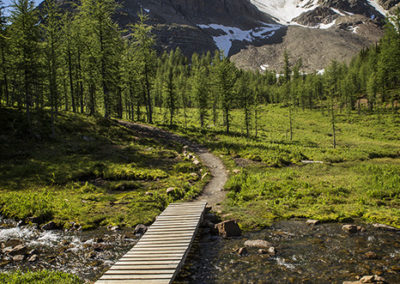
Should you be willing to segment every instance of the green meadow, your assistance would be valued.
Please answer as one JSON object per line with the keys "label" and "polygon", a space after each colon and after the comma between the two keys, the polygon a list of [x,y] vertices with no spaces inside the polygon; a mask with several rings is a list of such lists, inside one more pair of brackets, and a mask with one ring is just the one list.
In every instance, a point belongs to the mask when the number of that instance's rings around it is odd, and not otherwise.
{"label": "green meadow", "polygon": [[[191,199],[198,195],[206,181],[200,179],[202,169],[181,155],[182,145],[141,135],[110,120],[69,113],[61,113],[57,119],[56,130],[56,139],[51,136],[48,112],[33,113],[33,135],[27,135],[24,114],[13,109],[2,109],[0,120],[2,124],[0,136],[0,214],[5,217],[29,222],[42,223],[53,221],[60,227],[68,228],[74,224],[80,224],[84,230],[109,225],[132,226],[141,223],[149,224],[171,202],[182,199]],[[171,187],[175,189],[167,195],[166,189]]]}
{"label": "green meadow", "polygon": [[[223,204],[225,218],[233,218],[238,220],[244,229],[254,229],[266,226],[275,220],[297,217],[318,219],[325,222],[359,220],[366,222],[377,222],[400,227],[400,117],[398,113],[382,111],[374,114],[343,111],[337,115],[337,148],[333,148],[333,141],[330,116],[326,110],[309,110],[295,109],[293,116],[293,141],[289,139],[289,126],[288,109],[280,105],[259,106],[257,138],[255,135],[255,126],[253,117],[251,138],[246,137],[244,117],[240,110],[233,110],[232,115],[232,132],[228,136],[224,131],[222,117],[215,127],[211,121],[207,128],[199,129],[196,110],[188,111],[185,128],[184,117],[180,115],[175,131],[197,140],[222,157],[231,174],[228,182],[225,187],[229,196]],[[318,163],[305,163],[301,161],[313,161]]]}

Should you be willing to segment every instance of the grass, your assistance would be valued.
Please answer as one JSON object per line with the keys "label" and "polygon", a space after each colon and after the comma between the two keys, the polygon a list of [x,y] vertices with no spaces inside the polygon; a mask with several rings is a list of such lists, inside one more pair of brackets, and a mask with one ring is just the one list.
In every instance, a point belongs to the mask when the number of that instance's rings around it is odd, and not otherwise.
{"label": "grass", "polygon": [[[135,132],[112,121],[101,118],[69,113],[61,113],[57,120],[55,138],[51,137],[48,113],[33,113],[32,133],[28,134],[24,114],[14,109],[4,109],[0,110],[0,120],[2,124],[0,132],[0,214],[5,217],[42,223],[53,220],[61,227],[69,228],[74,221],[86,229],[110,225],[133,226],[140,223],[149,224],[171,202],[181,199],[191,199],[198,195],[206,181],[195,180],[190,173],[200,174],[201,166],[195,166],[181,155],[182,145],[169,141],[156,140]],[[166,190],[169,186],[175,188],[173,194],[167,195]]]}
{"label": "grass", "polygon": [[42,270],[43,271],[31,272],[32,271],[25,272],[19,271],[8,273],[0,273],[0,283],[19,284],[31,283],[40,284],[54,283],[67,284],[79,284],[85,282],[81,280],[76,276],[62,272],[56,272],[52,271]]}
{"label": "grass", "polygon": [[[215,127],[210,121],[208,128],[200,129],[197,122],[196,111],[188,111],[187,127],[184,127],[182,115],[178,116],[175,132],[191,137],[206,145],[216,154],[221,156],[231,173],[226,188],[229,192],[223,211],[225,218],[236,218],[244,229],[253,229],[267,226],[277,219],[300,218],[312,218],[327,222],[359,219],[368,222],[380,222],[400,228],[400,117],[398,113],[361,114],[353,113],[338,113],[337,118],[337,133],[338,147],[333,150],[330,119],[328,113],[318,110],[296,110],[294,114],[294,141],[289,140],[289,128],[288,110],[278,105],[260,106],[260,113],[258,137],[254,139],[254,129],[251,138],[247,138],[245,134],[243,114],[238,109],[232,112],[232,131],[230,135],[225,134],[221,120]],[[302,160],[322,161],[324,164],[303,164]],[[231,172],[236,169],[240,170],[239,175]]]}

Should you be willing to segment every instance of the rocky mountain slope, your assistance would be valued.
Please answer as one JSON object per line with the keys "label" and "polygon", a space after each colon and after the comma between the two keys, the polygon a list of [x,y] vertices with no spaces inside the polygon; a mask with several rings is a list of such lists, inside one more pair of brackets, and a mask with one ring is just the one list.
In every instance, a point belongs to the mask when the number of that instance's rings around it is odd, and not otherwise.
{"label": "rocky mountain slope", "polygon": [[154,27],[153,31],[157,36],[157,49],[162,50],[167,50],[179,47],[185,55],[190,56],[193,52],[202,53],[218,49],[223,50],[226,56],[230,56],[241,68],[280,70],[283,50],[287,48],[293,59],[303,58],[305,71],[321,69],[333,59],[340,61],[347,61],[362,48],[376,42],[382,35],[382,30],[386,15],[400,6],[400,0],[118,0],[122,6],[114,17],[122,27],[138,20],[137,14],[141,11],[149,16],[149,23]]}

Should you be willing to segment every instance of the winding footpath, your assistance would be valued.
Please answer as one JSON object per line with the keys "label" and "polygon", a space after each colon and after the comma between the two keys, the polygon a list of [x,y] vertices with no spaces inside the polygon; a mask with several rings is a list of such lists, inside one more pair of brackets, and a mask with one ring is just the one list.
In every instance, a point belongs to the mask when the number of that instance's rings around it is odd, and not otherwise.
{"label": "winding footpath", "polygon": [[187,145],[189,150],[198,156],[203,165],[205,165],[210,171],[212,178],[203,190],[202,194],[196,200],[206,201],[209,207],[210,205],[213,211],[217,211],[220,207],[220,203],[224,200],[226,194],[223,190],[225,184],[228,178],[228,175],[225,167],[221,159],[215,156],[203,146],[178,135],[159,128],[143,124],[128,122],[121,120],[117,122],[128,128],[132,129],[149,138],[163,139],[172,142],[177,142],[184,145]]}
{"label": "winding footpath", "polygon": [[162,139],[168,143],[174,143],[178,142],[187,146],[189,150],[197,155],[204,165],[208,167],[212,175],[210,182],[205,187],[202,194],[195,201],[171,204],[160,214],[135,246],[129,251],[104,274],[95,284],[127,283],[152,283],[167,284],[172,283],[183,265],[193,243],[204,215],[206,204],[210,205],[216,211],[221,201],[225,198],[223,188],[227,178],[227,173],[221,160],[199,145],[177,135],[151,126],[119,121],[119,123],[147,137]]}

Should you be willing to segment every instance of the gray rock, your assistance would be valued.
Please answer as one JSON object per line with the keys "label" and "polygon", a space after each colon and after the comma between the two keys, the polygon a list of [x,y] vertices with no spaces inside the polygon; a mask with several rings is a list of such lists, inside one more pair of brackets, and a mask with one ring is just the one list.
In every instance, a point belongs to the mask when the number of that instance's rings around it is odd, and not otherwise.
{"label": "gray rock", "polygon": [[384,224],[380,224],[377,223],[373,224],[374,227],[378,229],[390,231],[400,231],[400,229],[390,226]]}
{"label": "gray rock", "polygon": [[6,248],[2,249],[2,253],[5,254],[10,254],[8,253],[12,252],[13,248],[11,247],[4,247]]}
{"label": "gray rock", "polygon": [[38,255],[35,254],[31,256],[28,260],[28,262],[34,262],[38,259]]}
{"label": "gray rock", "polygon": [[28,254],[29,255],[34,255],[39,253],[37,249],[33,249],[29,251]]}
{"label": "gray rock", "polygon": [[360,279],[360,283],[386,283],[385,279],[384,278],[377,275],[374,275],[370,276],[364,276]]}
{"label": "gray rock", "polygon": [[316,225],[320,223],[320,222],[321,221],[317,220],[310,219],[306,221],[306,224],[309,225]]}
{"label": "gray rock", "polygon": [[24,255],[14,255],[16,256],[12,256],[14,257],[12,258],[14,262],[16,262],[23,261],[25,257]]}
{"label": "gray rock", "polygon": [[8,254],[12,256],[21,255],[22,255],[26,254],[27,250],[27,247],[23,245],[18,245],[14,247]]}
{"label": "gray rock", "polygon": [[143,235],[147,230],[147,226],[143,224],[138,224],[135,228],[134,232],[135,234],[139,234]]}
{"label": "gray rock", "polygon": [[269,248],[273,245],[267,241],[263,240],[248,240],[246,241],[245,241],[244,245],[247,247],[264,248]]}
{"label": "gray rock", "polygon": [[116,231],[120,230],[120,226],[116,225],[117,226],[112,226],[110,225],[106,228],[110,231]]}
{"label": "gray rock", "polygon": [[247,254],[248,252],[246,248],[244,247],[240,248],[237,250],[237,252],[238,254],[242,256],[243,255]]}
{"label": "gray rock", "polygon": [[238,225],[235,220],[229,220],[231,221],[226,221],[216,224],[215,227],[218,232],[219,235],[225,238],[228,237],[234,237],[241,236],[241,231]]}
{"label": "gray rock", "polygon": [[260,254],[268,254],[268,251],[265,249],[259,249],[258,252]]}
{"label": "gray rock", "polygon": [[41,227],[42,230],[53,230],[57,228],[57,224],[56,226],[55,222],[51,221],[52,222],[49,222]]}
{"label": "gray rock", "polygon": [[271,247],[268,249],[268,253],[273,256],[277,255],[276,254],[276,250],[275,247]]}
{"label": "gray rock", "polygon": [[361,230],[361,227],[351,224],[347,224],[342,226],[342,230],[348,233],[356,233]]}
{"label": "gray rock", "polygon": [[169,187],[168,189],[167,187],[166,193],[169,194],[173,194],[175,190],[175,188],[173,187]]}

